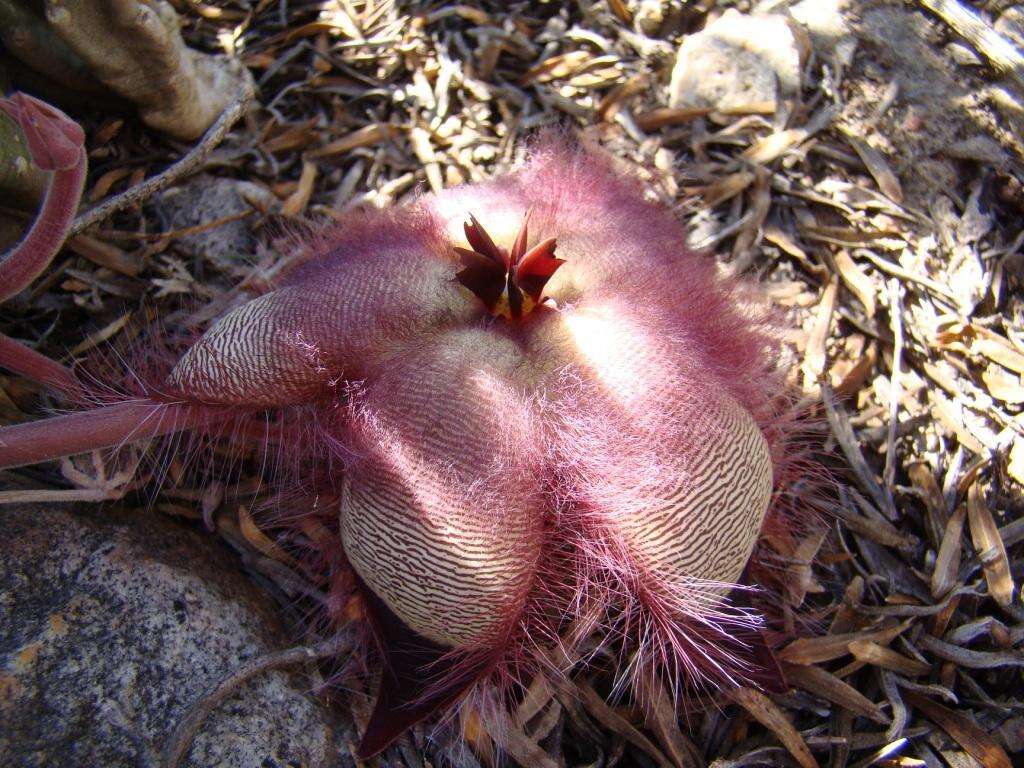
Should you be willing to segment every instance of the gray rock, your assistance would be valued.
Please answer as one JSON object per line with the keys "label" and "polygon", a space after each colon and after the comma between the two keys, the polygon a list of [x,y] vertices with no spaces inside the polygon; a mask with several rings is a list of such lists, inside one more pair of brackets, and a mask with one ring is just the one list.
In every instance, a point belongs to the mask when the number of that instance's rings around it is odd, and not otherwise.
{"label": "gray rock", "polygon": [[[182,229],[221,220],[251,210],[250,200],[261,207],[272,207],[277,201],[270,193],[253,183],[205,175],[200,175],[157,196],[152,204],[161,221],[165,231]],[[254,255],[257,244],[250,220],[240,219],[200,232],[175,239],[175,247],[190,256],[208,260],[223,270],[248,263]]]}
{"label": "gray rock", "polygon": [[[0,766],[156,766],[165,740],[191,703],[246,661],[289,645],[269,600],[239,570],[230,552],[218,543],[152,513],[126,514],[104,509],[75,514],[41,506],[0,507],[0,729]],[[353,739],[352,729],[307,694],[308,680],[298,672],[276,671],[255,677],[214,711],[198,732],[186,765],[247,767],[352,765],[342,739]]]}
{"label": "gray rock", "polygon": [[846,67],[850,64],[856,44],[856,40],[845,18],[844,11],[848,4],[847,0],[802,0],[789,8],[790,15],[807,31],[814,50],[821,56],[827,54],[838,54]]}
{"label": "gray rock", "polygon": [[801,67],[808,51],[805,33],[791,19],[781,15],[747,16],[731,8],[700,32],[687,37],[679,49],[669,88],[669,107],[709,107],[722,112],[736,112],[756,107],[775,110],[780,100],[794,95],[799,91],[801,80]]}

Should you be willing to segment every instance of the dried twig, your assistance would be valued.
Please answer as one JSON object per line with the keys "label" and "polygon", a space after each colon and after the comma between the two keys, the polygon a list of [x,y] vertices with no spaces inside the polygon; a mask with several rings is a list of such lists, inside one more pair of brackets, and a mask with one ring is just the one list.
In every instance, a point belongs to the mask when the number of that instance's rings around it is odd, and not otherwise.
{"label": "dried twig", "polygon": [[345,634],[312,646],[301,646],[266,655],[253,660],[225,679],[189,707],[165,742],[161,765],[165,768],[177,768],[190,749],[193,739],[205,720],[217,706],[247,681],[264,672],[287,667],[304,662],[338,656],[350,646],[350,640]]}
{"label": "dried twig", "polygon": [[1024,89],[1024,58],[1017,49],[994,30],[971,9],[954,0],[918,0],[922,5],[934,13],[959,34],[990,62],[999,73],[1010,76],[1018,86]]}
{"label": "dried twig", "polygon": [[160,173],[128,189],[124,192],[79,215],[69,231],[68,236],[72,237],[104,220],[114,213],[132,205],[136,205],[193,171],[223,139],[241,116],[245,114],[254,95],[253,85],[245,78],[237,96],[205,134],[199,143],[179,160]]}

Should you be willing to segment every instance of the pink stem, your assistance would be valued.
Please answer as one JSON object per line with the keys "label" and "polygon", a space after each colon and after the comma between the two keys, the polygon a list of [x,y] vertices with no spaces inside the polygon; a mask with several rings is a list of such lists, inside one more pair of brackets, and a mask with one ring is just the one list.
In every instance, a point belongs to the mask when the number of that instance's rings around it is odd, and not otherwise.
{"label": "pink stem", "polygon": [[164,404],[143,400],[112,405],[86,411],[0,428],[0,469],[22,466],[103,448],[111,447],[209,425],[230,417],[229,413],[220,410],[179,403]]}
{"label": "pink stem", "polygon": [[[47,268],[63,244],[66,234],[74,219],[85,183],[87,162],[85,149],[81,148],[78,162],[73,168],[51,172],[49,183],[41,209],[27,234],[8,252],[0,263],[0,303],[20,292]],[[45,385],[71,395],[80,393],[80,385],[72,371],[6,336],[0,335],[0,366]]]}
{"label": "pink stem", "polygon": [[0,333],[0,366],[14,373],[73,397],[81,393],[81,384],[71,369]]}
{"label": "pink stem", "polygon": [[31,228],[18,244],[11,249],[0,263],[0,303],[20,292],[48,266],[63,244],[76,213],[86,178],[86,152],[82,147],[79,162],[70,169],[53,171],[42,207]]}

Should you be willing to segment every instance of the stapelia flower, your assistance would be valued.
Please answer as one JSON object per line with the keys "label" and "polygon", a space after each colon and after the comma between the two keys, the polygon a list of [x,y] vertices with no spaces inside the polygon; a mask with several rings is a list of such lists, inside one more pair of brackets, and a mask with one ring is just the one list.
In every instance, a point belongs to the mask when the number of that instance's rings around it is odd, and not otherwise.
{"label": "stapelia flower", "polygon": [[[712,259],[686,249],[684,229],[671,213],[645,200],[639,183],[616,172],[604,155],[551,138],[537,143],[520,169],[493,182],[454,188],[393,210],[359,213],[303,244],[301,262],[271,291],[225,314],[169,367],[170,372],[119,402],[105,395],[93,410],[0,429],[0,467],[177,431],[242,438],[244,423],[276,422],[293,484],[312,494],[325,484],[337,501],[338,537],[318,544],[336,567],[333,589],[339,622],[357,602],[373,630],[384,668],[378,701],[359,750],[363,757],[377,752],[413,723],[477,694],[502,707],[534,676],[558,674],[582,652],[581,639],[596,636],[615,649],[622,686],[643,701],[659,676],[676,692],[704,684],[771,683],[779,674],[760,634],[760,617],[732,597],[768,515],[782,506],[791,459],[789,422],[780,415],[778,365],[764,318],[744,285],[721,278]],[[35,353],[12,345],[0,364],[32,373]],[[79,393],[72,372],[66,371],[52,381],[71,380],[65,391]]]}
{"label": "stapelia flower", "polygon": [[645,201],[636,181],[621,178],[600,154],[549,142],[538,147],[519,171],[491,183],[455,188],[392,211],[368,214],[324,234],[286,284],[225,316],[180,359],[169,380],[178,393],[210,405],[275,407],[314,402],[318,442],[331,445],[345,466],[340,515],[341,542],[386,658],[385,680],[361,753],[372,754],[414,721],[459,699],[475,681],[520,680],[544,668],[543,653],[566,629],[599,626],[633,653],[632,675],[665,673],[673,683],[756,679],[766,660],[754,658],[757,618],[726,601],[753,550],[773,495],[773,461],[783,448],[772,407],[775,362],[763,326],[744,309],[743,288],[718,277],[713,260],[687,250],[682,227],[668,212]]}

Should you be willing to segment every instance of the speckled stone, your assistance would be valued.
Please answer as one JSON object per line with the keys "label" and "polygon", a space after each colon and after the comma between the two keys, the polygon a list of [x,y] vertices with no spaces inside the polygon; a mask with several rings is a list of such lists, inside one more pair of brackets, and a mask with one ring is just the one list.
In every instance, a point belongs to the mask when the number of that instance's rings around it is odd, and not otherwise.
{"label": "speckled stone", "polygon": [[747,16],[730,9],[700,32],[687,36],[679,49],[668,92],[669,107],[709,107],[716,110],[733,111],[748,109],[756,105],[768,105],[774,111],[780,99],[793,97],[800,90],[802,61],[806,59],[808,44],[801,29],[790,19],[781,15]]}
{"label": "speckled stone", "polygon": [[[47,506],[0,506],[0,766],[157,766],[164,740],[193,701],[249,659],[289,646],[269,599],[241,573],[231,553],[219,543],[151,512],[123,513],[91,507],[74,513]],[[256,677],[215,710],[198,733],[185,765],[259,768],[353,765],[346,746],[354,737],[351,727],[308,695],[309,678],[299,673],[276,671]]]}
{"label": "speckled stone", "polygon": [[[173,186],[156,197],[151,204],[166,231],[185,229],[228,218],[251,210],[250,201],[261,206],[272,206],[275,201],[271,194],[254,183],[204,175],[200,175],[182,184]],[[195,233],[175,238],[174,247],[191,257],[205,259],[223,269],[250,264],[258,247],[251,222],[243,218]]]}

